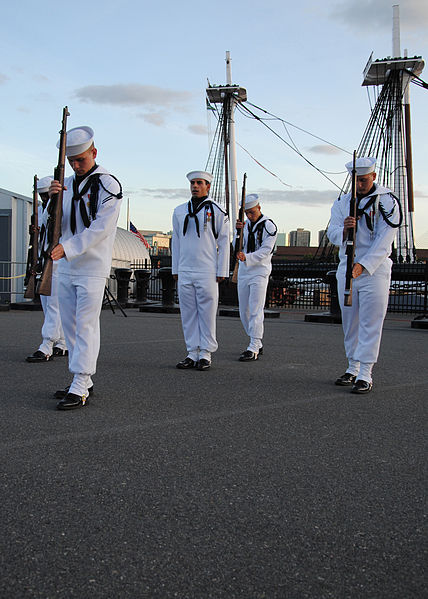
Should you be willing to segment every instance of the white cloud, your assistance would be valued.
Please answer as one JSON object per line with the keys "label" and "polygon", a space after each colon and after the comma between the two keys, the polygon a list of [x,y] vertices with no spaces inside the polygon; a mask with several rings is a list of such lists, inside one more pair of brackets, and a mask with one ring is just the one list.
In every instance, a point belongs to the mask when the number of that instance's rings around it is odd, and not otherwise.
{"label": "white cloud", "polygon": [[304,207],[308,207],[331,206],[338,195],[338,190],[327,190],[323,191],[315,190],[301,190],[279,191],[265,189],[258,191],[261,201],[268,204],[279,204],[298,205]]}
{"label": "white cloud", "polygon": [[8,80],[10,80],[8,79],[10,78],[5,75],[0,73],[0,85],[4,83]]}
{"label": "white cloud", "polygon": [[158,126],[163,126],[165,123],[165,118],[163,114],[159,113],[150,113],[144,114],[142,113],[138,115],[138,116],[147,122],[153,125]]}
{"label": "white cloud", "polygon": [[309,148],[308,147],[308,151],[319,154],[334,155],[341,154],[344,152],[343,151],[333,146],[329,145],[323,145],[325,144],[321,145],[316,145]]}
{"label": "white cloud", "polygon": [[98,104],[106,104],[128,106],[145,106],[155,108],[160,107],[170,107],[185,103],[191,98],[191,93],[184,91],[178,91],[162,88],[155,86],[135,84],[118,84],[114,85],[91,85],[82,87],[75,90],[75,96],[84,102],[92,102]]}
{"label": "white cloud", "polygon": [[189,125],[188,128],[189,131],[194,134],[199,135],[207,135],[207,128],[206,126],[198,125]]}
{"label": "white cloud", "polygon": [[184,202],[189,198],[189,189],[183,188],[140,188],[138,189],[128,189],[124,191],[124,196],[138,197],[144,199],[155,200],[158,202],[162,200],[176,200]]}
{"label": "white cloud", "polygon": [[[393,13],[391,0],[346,0],[335,4],[329,13],[331,17],[346,24],[352,29],[356,29],[362,33],[368,30],[372,31],[377,29],[388,30],[392,30],[392,17]],[[407,0],[400,5],[400,25],[402,30],[420,30],[425,29],[428,25],[428,3],[424,0]]]}
{"label": "white cloud", "polygon": [[[264,204],[279,204],[308,207],[320,207],[331,206],[338,195],[338,190],[332,190],[321,191],[317,190],[294,190],[288,191],[265,189],[256,190]],[[141,188],[137,189],[129,189],[124,191],[124,196],[138,197],[147,200],[152,200],[158,203],[166,200],[169,202],[173,200],[177,203],[186,201],[189,197],[189,189],[185,188]]]}

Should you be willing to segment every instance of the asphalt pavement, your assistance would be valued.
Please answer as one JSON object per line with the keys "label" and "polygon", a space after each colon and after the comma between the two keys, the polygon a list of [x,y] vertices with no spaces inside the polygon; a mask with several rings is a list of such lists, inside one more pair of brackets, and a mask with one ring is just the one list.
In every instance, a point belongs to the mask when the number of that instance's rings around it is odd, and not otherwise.
{"label": "asphalt pavement", "polygon": [[105,309],[102,314],[102,340],[94,393],[86,407],[69,412],[56,411],[52,393],[70,382],[66,357],[42,364],[28,364],[23,359],[38,348],[42,318],[41,312],[12,311],[0,313],[1,389],[1,599],[81,599],[162,598],[413,599],[426,597],[425,575],[426,552],[424,514],[426,506],[425,427],[426,417],[428,332],[410,327],[411,317],[387,318],[372,393],[361,397],[332,384],[346,370],[341,325],[304,322],[304,313],[289,312],[265,321],[265,353],[257,362],[240,363],[237,359],[247,342],[238,318],[218,317],[218,348],[209,372],[177,370],[174,365],[186,355],[178,314],[146,314],[127,309],[128,318]]}

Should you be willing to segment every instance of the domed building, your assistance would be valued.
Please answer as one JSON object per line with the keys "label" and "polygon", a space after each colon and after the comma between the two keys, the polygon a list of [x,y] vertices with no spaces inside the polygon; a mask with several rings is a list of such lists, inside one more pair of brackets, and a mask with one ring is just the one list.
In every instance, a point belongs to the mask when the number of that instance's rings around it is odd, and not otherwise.
{"label": "domed building", "polygon": [[144,264],[147,260],[147,267],[150,268],[150,256],[148,250],[144,244],[134,233],[118,227],[112,253],[112,271],[116,268],[130,268],[132,264],[136,263],[141,264],[144,268]]}
{"label": "domed building", "polygon": [[[108,283],[108,289],[116,298],[118,291],[116,276],[116,269],[124,269],[129,270],[137,268],[140,269],[151,269],[151,261],[148,249],[140,239],[133,233],[125,229],[118,227],[113,248],[110,276]],[[130,281],[128,288],[132,294],[135,280],[131,273]]]}

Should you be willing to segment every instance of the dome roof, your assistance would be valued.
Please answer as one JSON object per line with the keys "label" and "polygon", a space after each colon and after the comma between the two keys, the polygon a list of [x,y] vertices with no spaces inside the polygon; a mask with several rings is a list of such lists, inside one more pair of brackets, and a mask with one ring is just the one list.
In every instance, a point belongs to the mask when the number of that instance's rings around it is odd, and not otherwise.
{"label": "dome roof", "polygon": [[112,268],[129,268],[130,264],[136,262],[140,262],[146,260],[150,263],[150,257],[149,252],[142,241],[133,233],[122,228],[117,227],[115,241],[113,246],[112,263]]}

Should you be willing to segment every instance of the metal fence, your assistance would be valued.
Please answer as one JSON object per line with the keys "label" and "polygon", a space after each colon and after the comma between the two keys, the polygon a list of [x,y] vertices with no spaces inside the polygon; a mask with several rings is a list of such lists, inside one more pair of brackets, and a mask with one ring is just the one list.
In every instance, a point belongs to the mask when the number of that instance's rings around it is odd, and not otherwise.
{"label": "metal fence", "polygon": [[[324,263],[312,261],[298,262],[273,262],[266,300],[266,307],[284,310],[328,310],[330,306],[330,289],[327,273],[336,271],[337,263]],[[427,314],[428,278],[428,263],[417,263],[415,264],[394,264],[392,270],[388,311],[394,313]],[[161,270],[171,266],[171,256],[152,256],[150,261],[132,263],[129,268],[119,269],[127,272],[125,284],[125,294],[131,300],[138,297],[139,273],[145,273],[148,280],[146,297],[149,301],[162,302],[162,287]],[[26,267],[25,263],[0,262],[0,301],[5,304],[23,300],[23,276]],[[237,288],[230,280],[220,284],[220,305],[238,305]],[[118,297],[118,270],[113,268],[108,284],[109,289],[114,296]],[[177,290],[174,291],[174,300],[178,303]]]}
{"label": "metal fence", "polygon": [[9,303],[22,300],[24,292],[24,278],[26,270],[26,263],[4,261],[0,261],[0,302],[5,303]]}

